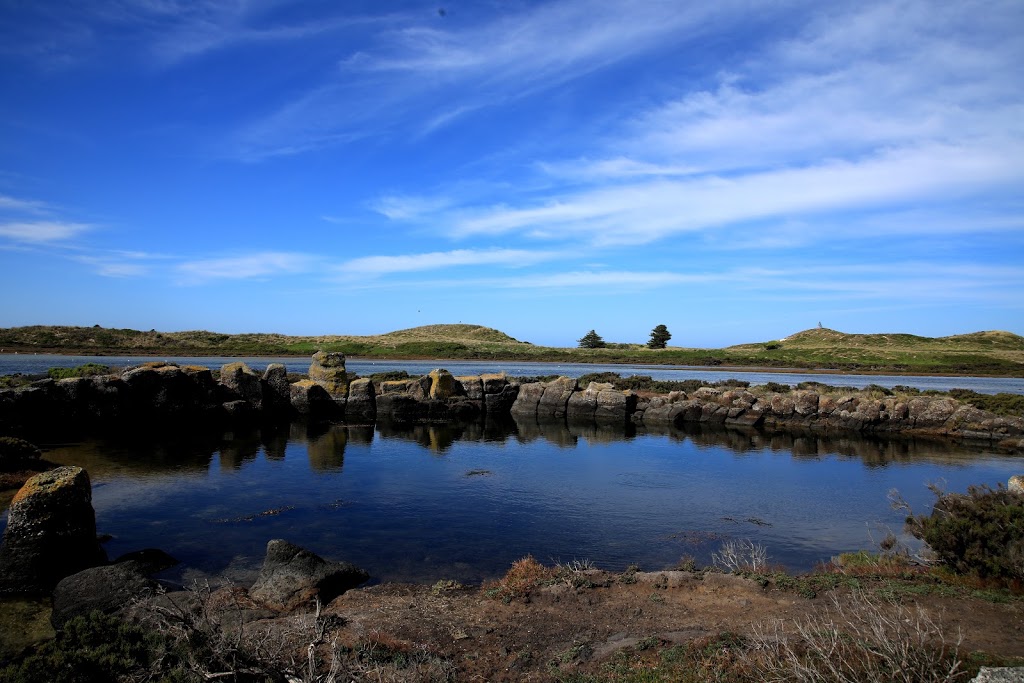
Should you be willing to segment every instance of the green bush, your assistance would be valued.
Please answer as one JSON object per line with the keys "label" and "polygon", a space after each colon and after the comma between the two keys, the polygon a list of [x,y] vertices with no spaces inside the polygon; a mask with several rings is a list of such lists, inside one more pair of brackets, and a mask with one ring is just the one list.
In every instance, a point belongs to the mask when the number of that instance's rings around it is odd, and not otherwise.
{"label": "green bush", "polygon": [[931,515],[909,515],[906,521],[907,531],[928,545],[941,563],[957,573],[973,575],[977,577],[1024,581],[1024,495],[1011,492],[1000,485],[996,490],[984,485],[968,487],[967,494],[948,494],[932,486],[937,498]]}
{"label": "green bush", "polygon": [[72,368],[52,367],[47,371],[47,375],[51,378],[57,380],[71,378],[87,377],[111,374],[111,369],[109,366],[95,363],[88,363],[86,364]]}
{"label": "green bush", "polygon": [[1024,416],[1024,395],[1005,393],[1001,393],[993,395],[981,394],[967,389],[951,389],[948,395],[964,403],[971,404],[976,408],[1004,416]]}
{"label": "green bush", "polygon": [[52,683],[105,683],[113,681],[149,680],[167,683],[195,680],[171,656],[164,638],[158,634],[123,622],[117,618],[95,611],[87,617],[78,617],[68,622],[55,639],[44,644],[21,661],[0,669],[0,683],[35,683],[43,680]]}
{"label": "green bush", "polygon": [[777,383],[772,381],[768,382],[764,385],[766,391],[773,393],[789,393],[791,390],[791,386],[787,384]]}

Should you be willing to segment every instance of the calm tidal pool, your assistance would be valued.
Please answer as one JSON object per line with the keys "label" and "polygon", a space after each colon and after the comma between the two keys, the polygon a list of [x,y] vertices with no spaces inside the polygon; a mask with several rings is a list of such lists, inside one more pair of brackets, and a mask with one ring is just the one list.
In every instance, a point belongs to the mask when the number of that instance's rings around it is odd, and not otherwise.
{"label": "calm tidal pool", "polygon": [[502,574],[515,559],[530,553],[543,562],[585,560],[614,571],[634,563],[647,570],[669,568],[687,554],[706,564],[724,539],[750,539],[767,547],[772,560],[801,572],[841,552],[871,547],[890,530],[901,532],[902,516],[888,507],[887,492],[897,488],[918,512],[929,512],[933,498],[925,484],[942,480],[948,490],[963,491],[969,484],[995,485],[1024,470],[1023,460],[939,441],[777,436],[731,431],[628,431],[584,425],[522,423],[419,426],[414,427],[309,425],[297,422],[274,429],[190,436],[178,430],[131,437],[45,445],[47,460],[86,467],[91,475],[98,530],[113,537],[105,544],[109,555],[158,546],[183,562],[165,576],[177,580],[223,576],[242,583],[255,578],[268,540],[282,537],[331,559],[348,560],[367,569],[375,581],[481,580]]}

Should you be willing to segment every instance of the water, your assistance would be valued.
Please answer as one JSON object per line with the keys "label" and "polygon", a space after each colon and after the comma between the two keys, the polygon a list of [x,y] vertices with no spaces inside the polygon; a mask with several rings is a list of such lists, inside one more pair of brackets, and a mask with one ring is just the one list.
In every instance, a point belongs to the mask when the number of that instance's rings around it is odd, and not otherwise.
{"label": "water", "polygon": [[749,539],[767,546],[772,560],[801,572],[841,552],[872,547],[890,529],[900,533],[903,515],[890,509],[886,493],[896,487],[919,512],[928,512],[933,499],[925,484],[943,479],[949,490],[962,491],[970,484],[995,485],[1024,470],[1023,460],[934,441],[775,436],[729,431],[676,431],[629,433],[623,429],[522,422],[505,425],[444,425],[407,428],[290,425],[279,429],[203,436],[171,429],[164,435],[47,445],[49,461],[84,466],[91,474],[98,530],[113,537],[106,545],[110,557],[145,547],[160,547],[183,561],[167,577],[180,581],[223,576],[243,584],[253,581],[270,538],[285,538],[329,558],[354,562],[368,570],[375,581],[485,580],[503,574],[514,560],[530,554],[545,563],[586,559],[605,569],[620,570],[634,563],[649,571],[670,567],[689,554],[705,565],[724,540]]}
{"label": "water", "polygon": [[[718,370],[685,366],[628,364],[534,363],[491,361],[428,360],[424,361],[347,359],[346,368],[363,376],[381,372],[404,370],[413,375],[425,374],[438,367],[447,369],[456,375],[474,375],[503,371],[512,376],[530,376],[563,375],[573,377],[596,372],[614,372],[623,376],[646,375],[658,380],[676,380],[697,379],[713,382],[728,379],[746,380],[753,386],[773,382],[794,385],[809,380],[831,385],[861,388],[874,384],[890,388],[897,385],[911,386],[923,390],[947,391],[954,388],[969,389],[980,393],[993,394],[1002,392],[1024,394],[1024,378],[912,376],[890,375],[854,375],[838,373],[776,372],[750,370]],[[38,354],[0,354],[0,375],[45,373],[49,367],[74,367],[91,362],[117,367],[127,367],[154,360],[163,360],[184,365],[199,365],[217,369],[229,362],[244,361],[254,370],[262,371],[271,363],[283,363],[290,372],[303,373],[308,371],[310,360],[305,357],[173,357],[163,358],[132,356],[69,356]]]}

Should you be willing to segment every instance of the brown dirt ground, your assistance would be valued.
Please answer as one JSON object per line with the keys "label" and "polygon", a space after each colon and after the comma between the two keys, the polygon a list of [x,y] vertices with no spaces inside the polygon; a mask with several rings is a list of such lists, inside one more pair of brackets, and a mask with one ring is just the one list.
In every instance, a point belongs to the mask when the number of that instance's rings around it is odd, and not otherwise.
{"label": "brown dirt ground", "polygon": [[[625,584],[621,575],[592,570],[586,572],[591,587],[574,587],[565,582],[546,585],[508,603],[487,595],[479,586],[441,590],[424,585],[384,584],[347,592],[329,605],[325,613],[337,617],[343,625],[334,633],[342,644],[355,648],[370,641],[392,651],[430,654],[454,663],[459,681],[549,681],[571,673],[600,673],[603,664],[622,650],[636,650],[641,641],[667,646],[727,632],[750,636],[753,625],[779,619],[786,625],[828,609],[833,595],[840,600],[849,594],[841,589],[810,599],[794,592],[766,589],[751,579],[718,573],[703,574],[678,571],[637,573]],[[962,653],[977,651],[1009,657],[1024,657],[1024,603],[1018,600],[1002,603],[927,595],[903,599],[905,606],[919,605],[950,634],[963,633]]]}

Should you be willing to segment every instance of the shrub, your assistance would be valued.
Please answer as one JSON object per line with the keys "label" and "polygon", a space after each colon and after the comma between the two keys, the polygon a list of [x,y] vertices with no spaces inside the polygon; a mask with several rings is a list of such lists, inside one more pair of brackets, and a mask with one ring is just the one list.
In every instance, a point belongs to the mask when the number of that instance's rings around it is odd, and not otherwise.
{"label": "shrub", "polygon": [[81,616],[69,621],[55,639],[44,644],[35,652],[16,664],[9,665],[0,670],[0,683],[25,683],[48,680],[53,683],[97,683],[101,681],[136,680],[153,680],[155,674],[164,674],[161,680],[169,682],[191,680],[183,669],[178,668],[167,647],[166,640],[158,634],[94,610],[88,617]]}
{"label": "shrub", "polygon": [[773,381],[765,383],[764,387],[767,392],[774,393],[789,393],[791,390],[791,386],[787,384],[777,383]]}
{"label": "shrub", "polygon": [[507,604],[515,599],[526,597],[534,589],[555,578],[557,571],[545,567],[536,560],[530,554],[514,562],[504,577],[494,582],[483,585],[485,592],[488,596],[498,598]]}
{"label": "shrub", "polygon": [[968,487],[967,494],[947,494],[934,485],[930,487],[937,497],[931,515],[909,515],[906,520],[907,530],[918,539],[923,540],[934,553],[938,561],[956,572],[980,577],[1024,581],[1024,495],[1011,492],[1000,485],[996,490],[983,485]]}
{"label": "shrub", "polygon": [[87,377],[111,374],[111,369],[109,366],[95,363],[86,363],[86,364],[72,368],[52,367],[48,369],[47,374],[50,378],[57,380],[71,378]]}
{"label": "shrub", "polygon": [[617,373],[611,372],[601,372],[597,373],[588,373],[580,376],[577,380],[579,386],[586,387],[590,382],[607,383],[612,383],[614,386],[623,381],[622,377]]}
{"label": "shrub", "polygon": [[1001,393],[993,395],[980,394],[971,390],[961,389],[951,389],[948,395],[964,403],[971,404],[976,408],[1004,416],[1024,416],[1024,395],[1005,393]]}

